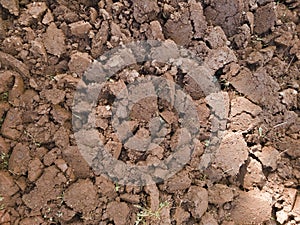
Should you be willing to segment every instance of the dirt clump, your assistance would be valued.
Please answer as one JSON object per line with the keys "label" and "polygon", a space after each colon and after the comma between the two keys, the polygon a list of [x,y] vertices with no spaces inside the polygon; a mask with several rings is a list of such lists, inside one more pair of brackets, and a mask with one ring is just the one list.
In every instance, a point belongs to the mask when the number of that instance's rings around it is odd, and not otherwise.
{"label": "dirt clump", "polygon": [[34,211],[38,211],[43,208],[47,208],[47,202],[49,202],[52,200],[57,200],[60,195],[61,195],[62,191],[62,187],[61,185],[66,182],[66,179],[63,174],[60,173],[58,169],[54,166],[45,169],[44,172],[40,178],[35,182],[36,186],[32,191],[27,194],[23,195],[22,199],[26,205]]}
{"label": "dirt clump", "polygon": [[43,41],[46,49],[48,53],[52,54],[56,56],[60,56],[62,54],[66,51],[65,38],[65,36],[62,30],[58,29],[55,23],[51,23],[47,29],[46,32],[43,37]]}
{"label": "dirt clump", "polygon": [[203,214],[204,214],[208,207],[208,194],[206,189],[194,186],[191,186],[188,191],[185,197],[186,197],[188,203],[190,204],[189,209],[193,217],[197,218],[201,218]]}
{"label": "dirt clump", "polygon": [[13,178],[11,175],[6,172],[2,171],[1,170],[0,176],[1,184],[1,188],[0,192],[2,197],[6,197],[14,195],[19,190],[18,186],[14,183]]}
{"label": "dirt clump", "polygon": [[156,0],[154,1],[147,0],[143,2],[138,1],[134,0],[133,2],[133,6],[134,10],[133,11],[133,15],[135,19],[138,23],[144,23],[144,22],[153,20],[157,15],[159,12],[159,8]]}
{"label": "dirt clump", "polygon": [[[214,165],[214,167],[218,168],[226,174],[233,176],[237,175],[239,172],[240,168],[248,158],[248,147],[241,134],[232,132],[225,135],[219,148],[216,152],[216,153],[212,161]],[[238,146],[238,148],[234,149],[230,146],[233,146],[231,145]]]}
{"label": "dirt clump", "polygon": [[20,15],[19,14],[19,1],[17,0],[11,1],[5,0],[1,0],[0,5],[1,3],[2,7],[6,8],[8,11],[16,16]]}
{"label": "dirt clump", "polygon": [[240,192],[238,197],[234,203],[234,207],[231,212],[232,217],[234,222],[245,224],[254,223],[258,224],[263,223],[269,220],[270,218],[272,209],[271,204],[271,197],[268,193],[264,193],[260,191],[256,190],[251,190],[253,191],[245,192]]}
{"label": "dirt clump", "polygon": [[112,218],[115,223],[116,224],[120,225],[124,225],[127,224],[127,218],[129,214],[129,208],[126,203],[120,202],[110,202],[107,207],[107,214],[108,214],[110,218]]}
{"label": "dirt clump", "polygon": [[180,13],[176,14],[172,14],[165,25],[166,35],[168,37],[175,41],[176,44],[183,45],[187,45],[192,37],[193,32],[193,28],[189,18],[190,13],[187,7],[185,7],[181,9]]}
{"label": "dirt clump", "polygon": [[254,25],[255,23],[254,29],[255,33],[260,34],[262,34],[266,32],[274,26],[277,18],[276,19],[276,14],[275,7],[276,7],[274,3],[269,3],[269,4],[262,6],[258,7],[254,15]]}
{"label": "dirt clump", "polygon": [[246,6],[243,1],[239,0],[229,1],[231,2],[225,1],[219,1],[211,0],[213,1],[209,1],[209,5],[205,9],[205,15],[208,21],[215,25],[217,25],[221,26],[226,34],[227,35],[231,36],[235,33],[237,28],[241,25],[242,19],[242,13],[244,9],[244,6],[246,9]]}
{"label": "dirt clump", "polygon": [[96,188],[91,181],[87,180],[78,180],[78,181],[70,186],[65,192],[63,198],[67,205],[68,206],[74,210],[74,211],[83,213],[85,215],[96,209],[98,201],[97,200],[97,190]]}
{"label": "dirt clump", "polygon": [[222,206],[224,204],[233,200],[234,196],[234,190],[231,188],[225,185],[220,184],[216,184],[208,190],[208,199],[209,203],[218,205]]}

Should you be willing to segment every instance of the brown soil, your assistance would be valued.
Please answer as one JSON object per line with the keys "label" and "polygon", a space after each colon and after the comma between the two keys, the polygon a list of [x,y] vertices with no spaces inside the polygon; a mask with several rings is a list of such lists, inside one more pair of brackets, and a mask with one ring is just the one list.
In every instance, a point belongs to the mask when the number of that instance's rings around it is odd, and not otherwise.
{"label": "brown soil", "polygon": [[[299,0],[118,0],[42,0],[37,2],[28,0],[0,0],[0,189],[0,225],[71,224],[172,224],[231,225],[266,224],[270,225],[281,224],[293,225],[300,224],[300,10]],[[196,56],[206,65],[206,70],[221,87],[226,118],[222,118],[222,109],[215,107],[216,95],[207,95],[185,69],[185,65],[179,66],[155,61],[147,61],[130,65],[103,81],[102,86],[92,85],[92,78],[85,72],[94,66],[94,60],[105,61],[105,53],[119,46],[147,39],[164,41],[162,54],[154,56],[162,59],[176,57],[175,45],[183,47]],[[146,186],[127,185],[110,178],[110,172],[104,171],[105,162],[93,168],[92,150],[87,158],[81,154],[79,143],[94,150],[100,140],[114,160],[122,161],[125,165],[154,166],[151,174],[161,178],[166,171],[157,166],[162,161],[166,162],[162,167],[181,167],[166,180],[158,180]],[[101,89],[97,104],[93,110],[96,117],[83,117],[87,113],[86,102],[80,102],[72,112],[74,96],[78,88],[96,92]],[[159,92],[161,98],[153,97],[157,87],[155,81],[148,81],[140,84],[139,88],[130,88],[136,80],[147,79],[151,76],[159,77],[177,84],[189,97],[176,91],[175,87],[161,81]],[[192,119],[188,127],[200,130],[195,138],[181,126],[184,121],[179,115]],[[86,131],[78,130],[91,120],[97,129]],[[218,141],[211,138],[212,134],[224,134],[218,148],[212,148]],[[111,70],[118,64],[118,59],[110,59],[107,64]],[[225,124],[226,130],[213,127],[214,120],[220,127]],[[92,75],[101,81],[101,71]],[[189,105],[189,101],[195,105],[196,116]],[[118,108],[114,107],[114,99],[118,99]],[[178,145],[183,151],[173,152]],[[119,125],[118,130],[113,129],[114,122]],[[142,48],[135,57],[142,57]],[[175,160],[168,160],[173,153]],[[119,120],[111,120],[115,114]],[[145,153],[144,148],[151,149]]]}

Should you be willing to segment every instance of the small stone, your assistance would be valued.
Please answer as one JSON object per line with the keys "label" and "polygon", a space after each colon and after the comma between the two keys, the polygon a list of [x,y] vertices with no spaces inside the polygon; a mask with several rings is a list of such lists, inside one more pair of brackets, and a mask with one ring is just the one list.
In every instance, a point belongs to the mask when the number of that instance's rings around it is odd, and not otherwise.
{"label": "small stone", "polygon": [[253,33],[254,29],[254,14],[251,12],[247,12],[246,15],[248,21],[250,25],[251,35]]}
{"label": "small stone", "polygon": [[[282,105],[280,104],[278,95],[276,94],[280,89],[280,85],[266,72],[270,70],[263,67],[259,67],[256,71],[252,73],[247,67],[241,67],[239,73],[233,77],[229,77],[229,81],[240,93],[244,94],[247,98],[253,102],[258,104],[262,107],[264,107],[272,113],[278,112],[282,109]],[[253,85],[248,85],[250,83]]]}
{"label": "small stone", "polygon": [[[35,32],[32,28],[28,27],[24,27],[23,29],[25,32],[25,37],[27,41],[28,39],[28,42],[35,40],[37,36]],[[24,54],[26,53],[22,53],[26,56],[23,57],[25,57],[29,54],[27,53],[27,55]],[[24,51],[26,52],[27,51],[23,50]]]}
{"label": "small stone", "polygon": [[291,47],[290,53],[291,55],[295,54],[299,61],[300,59],[300,41],[299,39],[295,41],[294,42],[292,49]]}
{"label": "small stone", "polygon": [[21,25],[27,27],[31,26],[34,22],[34,18],[26,11],[21,11],[21,13],[18,20]]}
{"label": "small stone", "polygon": [[156,115],[158,107],[157,103],[157,99],[155,96],[154,98],[155,94],[154,86],[150,83],[140,83],[138,87],[133,89],[131,88],[127,91],[130,93],[129,98],[130,101],[133,106],[130,113],[130,117],[133,119],[148,121],[155,115]]}
{"label": "small stone", "polygon": [[[144,151],[148,150],[150,142],[151,142],[149,130],[142,128],[140,128],[136,134],[128,139],[124,145],[125,148],[128,149],[132,149],[140,151]],[[129,134],[127,132],[126,136],[121,137],[124,138]]]}
{"label": "small stone", "polygon": [[230,202],[228,202],[224,204],[223,207],[224,210],[229,210],[233,207],[232,206]]}
{"label": "small stone", "polygon": [[220,92],[216,93],[212,93],[205,97],[205,100],[210,107],[211,107],[214,112],[215,115],[221,119],[226,119],[228,118],[229,110],[229,96],[227,92]]}
{"label": "small stone", "polygon": [[128,95],[127,90],[127,88],[125,82],[122,80],[118,80],[120,81],[113,82],[108,84],[108,89],[111,94],[117,97],[116,101],[117,101],[123,98]]}
{"label": "small stone", "polygon": [[97,105],[96,111],[98,115],[102,118],[110,118],[112,114],[111,109],[110,111],[110,107],[109,105],[105,106],[100,106],[102,105],[98,106]]}
{"label": "small stone", "polygon": [[[246,24],[242,25],[244,26],[239,27],[239,29],[238,33],[233,36],[232,39],[232,44],[236,46],[239,49],[245,48],[247,47],[249,42],[251,38],[251,31],[248,25]],[[250,15],[252,15],[251,13]]]}
{"label": "small stone", "polygon": [[98,16],[98,13],[96,9],[92,7],[91,6],[89,13],[90,11],[90,20],[92,24],[95,24],[97,20]]}
{"label": "small stone", "polygon": [[262,56],[262,65],[265,65],[273,58],[275,50],[276,50],[276,46],[270,46],[266,47],[262,49],[259,50],[260,56]]}

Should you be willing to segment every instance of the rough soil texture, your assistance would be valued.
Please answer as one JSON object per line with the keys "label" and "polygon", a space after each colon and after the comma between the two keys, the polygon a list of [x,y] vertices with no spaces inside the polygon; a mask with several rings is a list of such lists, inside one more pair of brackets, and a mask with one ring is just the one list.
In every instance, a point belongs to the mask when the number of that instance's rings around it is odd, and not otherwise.
{"label": "rough soil texture", "polygon": [[[300,14],[300,2],[296,0],[180,0],[44,0],[37,1],[23,0],[0,0],[0,225],[77,224],[166,224],[237,225],[262,224],[273,225],[280,224],[293,225],[300,224]],[[81,79],[94,60],[105,60],[102,55],[115,47],[135,41],[148,39],[166,41],[166,49],[160,57],[174,57],[172,50],[176,44],[184,47],[200,58],[221,88],[225,100],[226,130],[221,145],[210,155],[206,154],[211,133],[216,133],[211,124],[213,119],[220,116],[220,109],[212,107],[215,96],[206,96],[197,83],[181,68],[153,61],[135,64],[125,68],[104,82],[95,111],[94,123],[97,130],[81,134],[87,146],[96,146],[99,138],[104,144],[108,153],[114,158],[131,165],[156,165],[169,156],[176,145],[186,146],[192,157],[179,172],[167,180],[144,187],[117,184],[105,177],[99,170],[93,170],[78,149],[73,130],[82,125],[79,115],[73,115],[73,128],[71,108],[77,85],[88,86]],[[165,100],[149,96],[155,91],[152,82],[144,83],[139,89],[131,90],[128,85],[139,79],[151,75],[162,77],[179,85],[191,98],[197,109],[200,133],[195,141],[193,152],[188,148],[189,138],[180,127],[179,113],[189,115],[182,103],[188,99],[178,94],[172,100],[179,109],[175,110]],[[140,100],[130,108],[130,115],[123,114],[129,103],[121,99],[119,111],[113,112],[113,101],[124,90],[134,96],[129,101]],[[118,131],[122,140],[115,133],[110,119],[114,112],[120,118],[130,118]],[[146,152],[135,150],[144,147],[145,141],[153,133],[157,134],[154,139],[161,142]],[[85,114],[84,102],[76,111]],[[201,160],[210,156],[209,164],[203,165]],[[117,66],[118,62],[112,59],[108,64],[112,67]],[[163,96],[168,96],[170,89],[160,90]],[[130,130],[134,135],[126,138],[126,129]],[[157,170],[153,173],[159,175],[161,171]],[[87,87],[96,90],[98,86]]]}

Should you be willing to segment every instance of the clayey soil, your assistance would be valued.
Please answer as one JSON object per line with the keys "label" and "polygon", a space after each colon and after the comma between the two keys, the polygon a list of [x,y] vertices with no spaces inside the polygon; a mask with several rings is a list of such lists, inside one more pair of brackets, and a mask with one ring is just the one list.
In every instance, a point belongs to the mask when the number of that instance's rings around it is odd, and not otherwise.
{"label": "clayey soil", "polygon": [[[73,224],[172,224],[231,225],[268,224],[300,224],[300,35],[300,0],[89,0],[50,0],[46,1],[14,0],[0,0],[0,128],[0,225]],[[182,68],[153,61],[133,64],[121,70],[105,81],[96,108],[95,131],[86,142],[93,143],[100,139],[112,157],[130,165],[154,165],[170,156],[180,137],[185,141],[179,118],[185,111],[180,112],[162,99],[150,97],[142,99],[132,107],[129,115],[123,115],[124,110],[113,112],[114,101],[120,92],[139,79],[155,76],[174,82],[187,94],[196,106],[199,119],[199,135],[194,141],[193,149],[188,149],[191,159],[173,176],[156,184],[145,186],[124,185],[114,182],[99,170],[93,170],[83,157],[76,143],[75,130],[82,125],[81,117],[72,113],[72,105],[77,86],[87,86],[86,80],[81,79],[95,60],[105,60],[104,53],[118,46],[141,40],[158,40],[164,42],[168,50],[181,46],[190,51],[202,61],[220,86],[225,101],[226,127],[221,144],[212,153],[209,165],[201,166],[201,159],[207,156],[207,149],[212,143],[211,134],[219,132],[212,127],[213,116],[218,116],[218,109],[213,107],[214,96],[206,96],[199,86]],[[134,136],[121,141],[116,134],[111,119],[113,113],[130,118],[129,126]],[[164,140],[149,152],[135,151],[142,138],[146,139],[153,132],[159,133]],[[135,97],[154,88],[150,82],[135,93]],[[175,96],[179,102],[185,102],[186,98]],[[122,107],[127,107],[126,102],[119,101]],[[174,57],[169,52],[163,57]]]}

